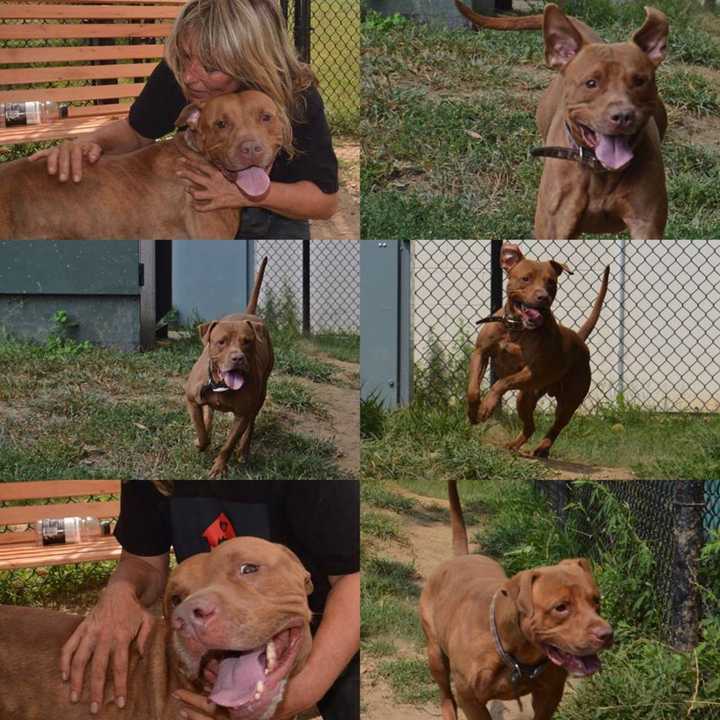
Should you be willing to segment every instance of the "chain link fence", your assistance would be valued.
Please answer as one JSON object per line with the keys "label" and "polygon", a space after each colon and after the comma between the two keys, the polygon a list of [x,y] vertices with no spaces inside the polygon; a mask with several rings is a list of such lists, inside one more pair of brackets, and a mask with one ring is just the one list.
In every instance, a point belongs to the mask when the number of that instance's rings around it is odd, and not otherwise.
{"label": "chain link fence", "polygon": [[[526,256],[536,259],[555,259],[568,265],[573,274],[562,274],[553,310],[559,322],[577,329],[589,314],[599,291],[604,267],[610,265],[610,285],[601,318],[589,341],[593,382],[583,406],[585,412],[618,399],[647,410],[666,412],[718,412],[720,403],[720,242],[709,240],[666,241],[610,240],[561,241],[530,240],[519,243]],[[500,269],[491,267],[491,242],[487,241],[414,241],[413,246],[413,301],[415,392],[430,402],[444,403],[452,396],[465,397],[467,362],[477,334],[476,322],[499,308],[506,299],[497,292],[504,283]],[[495,282],[496,298],[491,294]]]}
{"label": "chain link fence", "polygon": [[318,80],[328,119],[333,131],[338,134],[353,134],[357,132],[360,112],[359,69],[360,34],[360,14],[359,3],[345,0],[281,0],[288,23],[288,29],[294,38],[300,57],[310,64]]}
{"label": "chain link fence", "polygon": [[261,240],[255,242],[255,259],[257,267],[266,254],[269,259],[259,303],[266,308],[269,298],[281,306],[292,305],[305,333],[330,333],[358,334],[360,330],[360,303],[359,280],[360,252],[359,241],[319,240],[313,241],[291,240],[281,241]]}
{"label": "chain link fence", "polygon": [[[688,487],[688,483],[681,481],[632,480],[626,481],[571,482],[565,481],[536,481],[535,486],[543,493],[562,527],[566,526],[572,505],[580,506],[587,526],[578,528],[588,541],[587,552],[591,557],[603,551],[612,551],[617,541],[612,523],[604,523],[599,520],[601,514],[594,488],[602,486],[627,508],[636,534],[647,546],[654,560],[654,589],[663,620],[663,626],[669,638],[686,620],[675,599],[679,588],[687,588],[687,594],[697,591],[697,578],[695,574],[693,558],[683,556],[682,537],[687,538],[687,529],[682,525],[681,516],[688,503],[684,502],[679,492]],[[697,545],[701,546],[710,540],[720,528],[720,481],[693,481],[703,484],[704,502],[694,510],[702,516],[697,526]],[[706,615],[720,613],[719,598],[708,595],[703,610]],[[578,514],[573,513],[573,521],[577,524]]]}

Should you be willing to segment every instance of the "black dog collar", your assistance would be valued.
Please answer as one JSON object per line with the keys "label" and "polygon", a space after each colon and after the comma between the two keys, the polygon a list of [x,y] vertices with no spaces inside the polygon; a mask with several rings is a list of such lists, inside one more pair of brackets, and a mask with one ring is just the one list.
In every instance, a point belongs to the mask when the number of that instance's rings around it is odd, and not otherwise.
{"label": "black dog collar", "polygon": [[495,643],[496,649],[503,662],[511,671],[511,682],[513,686],[517,685],[522,679],[533,680],[537,678],[547,666],[548,660],[546,659],[539,663],[534,665],[526,665],[521,663],[504,649],[498,633],[495,616],[495,605],[497,596],[500,591],[499,589],[493,596],[490,608],[490,625],[491,633]]}
{"label": "black dog collar", "polygon": [[223,392],[230,391],[230,389],[223,380],[215,382],[212,376],[211,365],[211,360],[208,363],[208,381],[201,389],[201,396],[206,394],[208,392]]}

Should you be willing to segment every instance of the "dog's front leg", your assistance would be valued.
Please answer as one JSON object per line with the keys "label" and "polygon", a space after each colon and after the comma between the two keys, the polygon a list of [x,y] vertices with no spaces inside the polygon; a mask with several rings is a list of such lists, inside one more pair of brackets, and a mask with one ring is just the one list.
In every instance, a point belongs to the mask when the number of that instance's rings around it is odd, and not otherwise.
{"label": "dog's front leg", "polygon": [[486,348],[476,348],[472,353],[470,358],[468,374],[467,406],[468,418],[471,424],[478,424],[478,410],[480,403],[480,389],[489,361],[489,354]]}
{"label": "dog's front leg", "polygon": [[489,418],[496,408],[505,392],[514,389],[520,389],[524,386],[532,381],[533,375],[529,367],[525,366],[520,371],[499,380],[492,386],[481,404],[479,414],[480,420],[485,421]]}
{"label": "dog's front leg", "polygon": [[205,410],[210,408],[207,406],[201,406],[187,398],[186,405],[194,427],[196,435],[194,443],[197,449],[201,451],[206,449],[210,441],[210,432],[212,424],[212,414],[209,415],[209,422],[206,424]]}
{"label": "dog's front leg", "polygon": [[213,464],[209,476],[212,479],[220,477],[226,472],[228,461],[239,439],[244,435],[251,425],[252,421],[249,417],[236,415],[227,438]]}

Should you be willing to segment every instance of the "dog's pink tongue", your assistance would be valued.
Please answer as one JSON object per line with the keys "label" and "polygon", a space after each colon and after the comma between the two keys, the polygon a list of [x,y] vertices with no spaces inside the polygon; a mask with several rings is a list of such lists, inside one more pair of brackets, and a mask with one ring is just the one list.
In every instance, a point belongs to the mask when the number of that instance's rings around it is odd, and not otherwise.
{"label": "dog's pink tongue", "polygon": [[219,665],[217,678],[209,698],[213,702],[224,707],[237,707],[251,700],[255,695],[258,681],[265,681],[264,668],[264,663],[260,657],[265,648],[251,652],[238,657],[228,658],[221,661]]}
{"label": "dog's pink tongue", "polygon": [[526,308],[525,313],[529,320],[533,322],[537,322],[542,320],[542,314],[538,310],[531,308]]}
{"label": "dog's pink tongue", "polygon": [[627,164],[633,157],[633,153],[629,143],[630,137],[623,135],[610,136],[597,133],[599,140],[594,153],[603,166],[610,170],[616,170]]}
{"label": "dog's pink tongue", "polygon": [[245,194],[251,198],[260,197],[266,193],[270,185],[270,179],[267,173],[262,169],[256,166],[254,166],[244,170],[238,171],[235,183]]}
{"label": "dog's pink tongue", "polygon": [[226,385],[232,390],[240,390],[243,386],[245,381],[244,377],[240,372],[234,371],[229,371],[227,372],[222,372],[222,378]]}

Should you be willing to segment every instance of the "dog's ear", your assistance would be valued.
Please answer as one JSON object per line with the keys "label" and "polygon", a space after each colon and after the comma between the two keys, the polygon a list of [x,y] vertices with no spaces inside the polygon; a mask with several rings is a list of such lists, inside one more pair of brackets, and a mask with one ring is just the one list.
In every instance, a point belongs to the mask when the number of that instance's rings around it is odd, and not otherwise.
{"label": "dog's ear", "polygon": [[218,322],[214,321],[209,323],[205,323],[198,326],[198,332],[204,346],[208,344],[212,330]]}
{"label": "dog's ear", "polygon": [[527,617],[531,617],[534,613],[534,606],[532,596],[532,588],[534,583],[540,575],[540,571],[536,570],[528,570],[519,572],[509,580],[505,587],[507,594],[513,601],[519,613]]}
{"label": "dog's ear", "polygon": [[193,130],[196,130],[199,121],[202,105],[193,103],[185,106],[175,122],[175,127],[179,128],[184,127],[188,127]]}
{"label": "dog's ear", "polygon": [[304,580],[306,594],[309,595],[313,592],[314,588],[311,578],[310,572],[306,572]]}
{"label": "dog's ear", "polygon": [[559,276],[564,272],[568,274],[574,274],[567,265],[558,262],[554,260],[551,260],[550,263],[558,276]]}
{"label": "dog's ear", "polygon": [[558,565],[564,565],[572,567],[579,567],[588,574],[592,576],[592,568],[590,563],[588,559],[582,558],[576,558],[563,560]]}
{"label": "dog's ear", "polygon": [[500,257],[500,264],[502,269],[507,273],[517,264],[524,259],[523,253],[518,245],[505,243],[501,248]]}
{"label": "dog's ear", "polygon": [[252,330],[256,341],[260,342],[264,342],[265,336],[264,324],[262,321],[258,321],[244,320],[247,324]]}
{"label": "dog's ear", "polygon": [[669,25],[666,17],[662,12],[651,7],[645,7],[646,19],[642,27],[632,35],[632,40],[648,57],[655,67],[659,66],[665,58],[667,53],[667,44],[669,29]]}
{"label": "dog's ear", "polygon": [[572,23],[555,4],[549,4],[544,7],[543,26],[543,32],[545,44],[545,59],[548,66],[553,69],[561,69],[571,61],[578,53],[584,44],[582,37]]}

